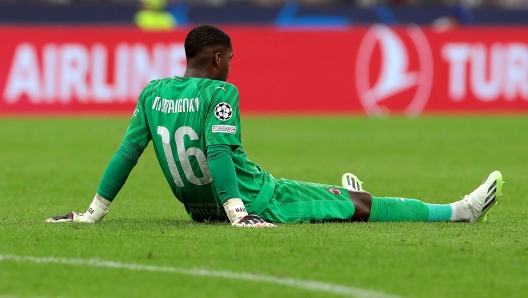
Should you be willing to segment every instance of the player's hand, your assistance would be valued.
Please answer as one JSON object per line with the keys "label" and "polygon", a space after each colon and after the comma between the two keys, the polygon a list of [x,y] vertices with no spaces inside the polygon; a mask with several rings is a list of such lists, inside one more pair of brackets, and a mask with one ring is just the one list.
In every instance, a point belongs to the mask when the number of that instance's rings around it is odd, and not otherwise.
{"label": "player's hand", "polygon": [[108,206],[102,203],[100,200],[106,200],[97,194],[96,194],[92,202],[85,213],[77,213],[72,211],[64,215],[60,215],[50,218],[46,219],[45,222],[59,223],[62,222],[73,222],[94,223],[100,221],[108,212]]}
{"label": "player's hand", "polygon": [[96,221],[86,213],[77,213],[73,211],[70,212],[64,215],[60,215],[50,218],[46,219],[45,222],[59,223],[62,222],[76,222],[91,223],[95,223]]}
{"label": "player's hand", "polygon": [[226,201],[223,206],[230,221],[232,226],[243,227],[276,227],[276,225],[267,222],[262,219],[258,216],[253,214],[248,214],[242,200],[238,198],[233,198]]}
{"label": "player's hand", "polygon": [[242,218],[237,222],[232,224],[233,226],[242,227],[253,227],[257,228],[262,227],[277,227],[274,224],[267,222],[258,216],[257,215],[249,214]]}

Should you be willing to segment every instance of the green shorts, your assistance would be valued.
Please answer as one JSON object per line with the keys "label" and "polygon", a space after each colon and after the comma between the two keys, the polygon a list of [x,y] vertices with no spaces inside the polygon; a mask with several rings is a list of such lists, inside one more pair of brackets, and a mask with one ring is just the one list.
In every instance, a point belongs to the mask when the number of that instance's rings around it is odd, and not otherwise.
{"label": "green shorts", "polygon": [[260,215],[264,220],[282,223],[314,222],[335,221],[348,221],[355,212],[355,208],[348,193],[347,189],[339,186],[321,184],[283,179],[277,179],[273,196],[270,201],[267,209]]}

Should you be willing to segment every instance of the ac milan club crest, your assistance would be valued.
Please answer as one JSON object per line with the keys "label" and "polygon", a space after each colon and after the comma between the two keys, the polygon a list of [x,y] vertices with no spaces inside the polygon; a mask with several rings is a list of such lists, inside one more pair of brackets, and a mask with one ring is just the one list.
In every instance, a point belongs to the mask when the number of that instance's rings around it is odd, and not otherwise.
{"label": "ac milan club crest", "polygon": [[334,187],[332,187],[328,189],[328,191],[334,194],[339,195],[342,193],[340,190]]}

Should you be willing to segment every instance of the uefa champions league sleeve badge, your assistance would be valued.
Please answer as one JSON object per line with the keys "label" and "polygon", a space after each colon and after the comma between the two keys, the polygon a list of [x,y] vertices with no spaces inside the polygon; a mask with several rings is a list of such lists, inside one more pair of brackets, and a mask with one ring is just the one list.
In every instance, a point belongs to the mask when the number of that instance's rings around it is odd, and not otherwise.
{"label": "uefa champions league sleeve badge", "polygon": [[224,102],[221,102],[215,106],[214,110],[216,118],[222,121],[226,121],[232,118],[233,111],[231,107],[228,103]]}

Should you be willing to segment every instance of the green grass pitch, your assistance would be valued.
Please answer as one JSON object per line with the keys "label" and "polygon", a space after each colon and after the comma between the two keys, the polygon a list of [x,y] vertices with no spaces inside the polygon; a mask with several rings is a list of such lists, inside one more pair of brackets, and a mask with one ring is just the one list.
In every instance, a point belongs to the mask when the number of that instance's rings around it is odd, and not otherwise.
{"label": "green grass pitch", "polygon": [[91,201],[105,167],[120,143],[129,118],[1,118],[0,126],[0,297],[230,297],[526,297],[528,293],[528,116],[430,116],[413,119],[403,118],[373,119],[351,116],[329,117],[252,117],[242,119],[242,138],[249,158],[277,177],[339,185],[343,172],[354,172],[364,183],[365,189],[378,196],[410,197],[433,203],[449,203],[473,191],[492,170],[501,170],[505,179],[504,197],[491,211],[487,222],[473,225],[462,223],[341,223],[280,225],[277,229],[236,229],[226,224],[200,224],[189,221],[181,204],[172,196],[149,145],[103,222],[92,225],[42,223],[45,218],[72,210],[84,212]]}

